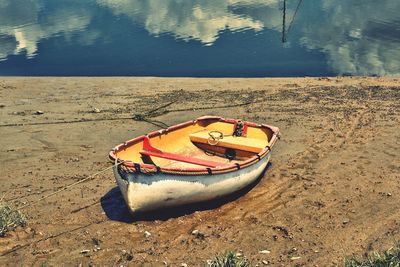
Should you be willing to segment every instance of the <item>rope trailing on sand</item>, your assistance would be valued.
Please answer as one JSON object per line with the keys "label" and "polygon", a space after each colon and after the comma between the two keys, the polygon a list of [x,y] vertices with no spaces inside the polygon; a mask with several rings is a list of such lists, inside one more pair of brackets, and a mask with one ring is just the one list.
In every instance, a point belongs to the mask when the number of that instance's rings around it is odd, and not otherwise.
{"label": "rope trailing on sand", "polygon": [[133,118],[129,117],[116,117],[114,118],[108,118],[88,119],[84,119],[84,118],[76,120],[59,121],[47,122],[43,122],[23,123],[16,123],[4,124],[0,125],[0,127],[7,127],[26,126],[44,125],[63,124],[80,123],[89,122],[106,121],[125,120],[130,120]]}
{"label": "rope trailing on sand", "polygon": [[164,128],[168,128],[169,126],[161,121],[153,120],[148,119],[148,118],[161,116],[173,112],[180,112],[197,110],[218,109],[237,107],[244,106],[256,103],[262,102],[264,101],[248,102],[235,104],[216,106],[209,106],[192,108],[176,109],[165,110],[159,111],[171,105],[177,101],[174,101],[169,103],[155,109],[146,112],[142,114],[134,114],[133,116],[125,117],[101,118],[97,118],[91,119],[85,118],[74,120],[57,121],[43,122],[36,122],[16,123],[0,124],[0,127],[17,127],[24,126],[47,125],[65,124],[80,123],[92,122],[105,121],[128,120],[143,121],[152,124],[158,127]]}
{"label": "rope trailing on sand", "polygon": [[100,221],[93,222],[80,226],[77,227],[70,230],[64,231],[45,237],[35,240],[32,242],[28,242],[24,244],[20,245],[17,245],[11,249],[4,252],[1,253],[0,256],[5,256],[9,254],[25,248],[34,244],[38,244],[40,242],[55,238],[56,238],[65,234],[74,232],[88,227],[94,224],[99,224],[105,221],[103,220],[98,220]]}
{"label": "rope trailing on sand", "polygon": [[126,161],[121,161],[121,162],[113,164],[113,165],[95,173],[87,177],[68,185],[63,187],[60,189],[56,191],[42,197],[37,200],[26,204],[20,207],[18,207],[18,210],[20,210],[37,203],[48,198],[66,190],[74,186],[82,183],[93,178],[98,175],[107,171],[113,168],[114,167],[124,163]]}
{"label": "rope trailing on sand", "polygon": [[138,121],[142,121],[147,122],[161,128],[166,128],[170,127],[166,124],[160,121],[153,120],[149,120],[148,118],[153,117],[157,117],[164,114],[169,113],[169,111],[167,110],[161,110],[177,102],[177,100],[176,100],[166,104],[141,114],[134,114],[132,118],[133,120]]}
{"label": "rope trailing on sand", "polygon": [[[47,195],[42,197],[35,201],[26,204],[22,206],[17,208],[17,210],[20,210],[32,205],[66,190],[76,185],[80,184],[93,178],[98,175],[111,169],[114,167],[124,163],[126,161],[119,161],[121,162],[116,163],[111,166],[97,172],[85,178],[73,183],[63,187],[60,189]],[[2,253],[0,256],[4,256],[24,248],[33,244],[36,244],[42,241],[49,240],[47,239],[55,238],[64,234],[73,232],[78,230],[83,229],[91,225],[96,223],[96,224],[104,222],[105,221],[101,220],[96,222],[87,224],[67,231],[65,231],[45,237],[42,238],[34,241],[35,242],[29,242],[22,245],[18,245],[11,249]],[[4,199],[5,195],[0,199]]]}
{"label": "rope trailing on sand", "polygon": [[167,128],[170,127],[166,124],[160,121],[152,120],[148,119],[148,118],[161,116],[172,112],[177,112],[192,111],[197,110],[218,109],[236,107],[244,106],[252,104],[257,102],[247,102],[243,103],[226,105],[218,106],[209,106],[193,108],[176,109],[172,109],[168,110],[169,109],[162,110],[165,108],[177,102],[177,100],[176,100],[159,107],[143,113],[144,114],[134,114],[132,118],[133,120],[138,121],[142,121],[147,122],[156,126],[159,127],[163,128],[163,127]]}

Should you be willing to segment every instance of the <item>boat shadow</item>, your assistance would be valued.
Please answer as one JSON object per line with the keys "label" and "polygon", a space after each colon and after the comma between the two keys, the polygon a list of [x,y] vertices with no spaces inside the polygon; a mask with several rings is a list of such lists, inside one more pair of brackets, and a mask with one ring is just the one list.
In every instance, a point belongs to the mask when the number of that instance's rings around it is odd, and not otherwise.
{"label": "boat shadow", "polygon": [[217,199],[209,201],[187,205],[159,210],[151,212],[141,213],[133,215],[130,213],[128,208],[118,187],[115,187],[109,191],[100,199],[101,205],[107,217],[111,220],[127,223],[131,223],[141,221],[167,220],[171,218],[175,218],[191,214],[197,211],[212,210],[220,207],[229,202],[235,201],[236,200],[244,195],[257,185],[265,174],[267,170],[271,168],[272,164],[269,162],[268,164],[261,174],[255,181],[244,188],[227,196]]}

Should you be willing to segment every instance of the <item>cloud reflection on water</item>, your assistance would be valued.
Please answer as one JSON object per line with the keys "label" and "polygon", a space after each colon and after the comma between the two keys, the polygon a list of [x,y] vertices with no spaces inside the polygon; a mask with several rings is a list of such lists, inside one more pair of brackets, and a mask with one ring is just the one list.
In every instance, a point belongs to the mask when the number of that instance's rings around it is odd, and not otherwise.
{"label": "cloud reflection on water", "polygon": [[[34,58],[38,49],[38,45],[42,40],[56,36],[62,36],[68,41],[76,32],[83,32],[87,27],[91,20],[90,14],[87,10],[69,5],[61,6],[49,13],[41,12],[42,8],[41,1],[9,0],[0,0],[0,61],[10,55],[16,55],[26,51],[26,58]],[[92,43],[97,34],[88,34],[80,36],[80,42]]]}
{"label": "cloud reflection on water", "polygon": [[[279,0],[269,0],[265,1],[261,0],[246,1],[224,0],[151,0],[146,1],[136,0],[97,0],[100,5],[109,8],[117,16],[125,15],[137,23],[143,26],[147,31],[156,36],[165,33],[173,34],[176,38],[188,41],[193,39],[197,40],[206,45],[212,45],[218,38],[221,31],[228,29],[232,31],[236,31],[249,29],[259,31],[265,28],[277,28],[281,23],[281,12],[278,7],[281,1]],[[258,10],[254,17],[248,14],[235,13],[235,8],[242,7],[253,7],[253,10]]]}
{"label": "cloud reflection on water", "polygon": [[[39,44],[54,37],[63,37],[65,41],[80,45],[94,44],[98,38],[108,38],[103,24],[93,23],[93,17],[99,9],[111,11],[114,20],[123,17],[144,28],[153,36],[168,34],[185,41],[196,40],[203,45],[212,46],[225,30],[234,31],[252,30],[258,33],[266,29],[278,32],[282,31],[282,0],[122,0],[94,0],[86,2],[78,2],[55,4],[50,8],[48,0],[0,0],[0,61],[11,55],[25,54],[28,59],[36,56]],[[327,59],[327,64],[338,74],[365,75],[393,75],[400,74],[400,36],[400,1],[396,0],[375,1],[371,0],[356,1],[336,0],[322,0],[314,5],[319,8],[302,7],[295,22],[296,37],[290,39],[291,43],[296,43],[309,50],[323,52]],[[288,8],[286,15],[289,21],[293,16],[293,10]],[[289,6],[294,7],[297,2],[288,0]],[[118,43],[122,40],[110,40]]]}
{"label": "cloud reflection on water", "polygon": [[353,1],[343,0],[326,0],[322,2],[321,15],[318,22],[312,21],[308,22],[303,28],[301,43],[309,49],[315,50],[316,49],[321,50],[326,54],[329,64],[337,74],[364,75],[400,75],[400,69],[400,0],[383,0],[381,1],[369,0],[358,1],[358,4]]}

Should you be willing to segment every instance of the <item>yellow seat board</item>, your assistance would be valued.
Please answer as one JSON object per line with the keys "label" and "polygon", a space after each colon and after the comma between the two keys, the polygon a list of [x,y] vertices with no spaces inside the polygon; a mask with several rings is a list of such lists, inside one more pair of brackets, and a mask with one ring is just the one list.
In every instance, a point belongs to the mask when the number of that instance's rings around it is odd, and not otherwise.
{"label": "yellow seat board", "polygon": [[[268,140],[264,139],[250,138],[246,137],[224,136],[221,140],[220,138],[216,146],[242,150],[250,152],[258,153],[262,151],[268,144]],[[194,133],[189,135],[191,141],[201,143],[208,144],[209,137],[209,131],[202,131]]]}

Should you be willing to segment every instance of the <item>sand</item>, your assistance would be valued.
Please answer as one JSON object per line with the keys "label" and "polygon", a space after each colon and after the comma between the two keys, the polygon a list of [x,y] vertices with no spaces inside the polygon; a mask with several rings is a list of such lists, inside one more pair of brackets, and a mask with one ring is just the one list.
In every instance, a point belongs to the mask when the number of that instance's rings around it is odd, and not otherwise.
{"label": "sand", "polygon": [[[234,250],[247,256],[254,266],[266,260],[273,266],[313,266],[342,265],[344,257],[389,248],[400,236],[400,78],[368,78],[212,79],[177,78],[44,78],[1,77],[0,82],[0,161],[1,179],[0,198],[16,205],[32,204],[24,209],[28,219],[27,227],[19,229],[0,239],[0,265],[69,266],[87,265],[104,266],[179,266],[183,263],[193,266],[202,266],[210,257],[227,250]],[[160,128],[154,124],[164,123],[171,125],[204,115],[220,115],[276,125],[282,130],[282,138],[274,148],[270,167],[263,178],[248,192],[235,199],[189,211],[154,214],[154,218],[134,218],[128,214],[110,170],[101,173],[94,178],[42,201],[36,202],[40,197],[109,167],[108,150],[126,140]],[[136,121],[131,119],[134,114],[146,116],[152,122]],[[261,250],[269,250],[270,254],[261,254]],[[196,229],[202,234],[191,234]]]}

